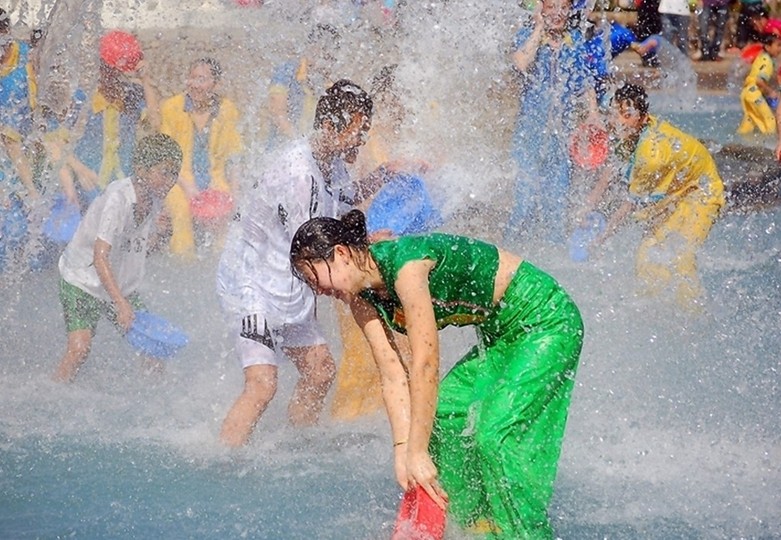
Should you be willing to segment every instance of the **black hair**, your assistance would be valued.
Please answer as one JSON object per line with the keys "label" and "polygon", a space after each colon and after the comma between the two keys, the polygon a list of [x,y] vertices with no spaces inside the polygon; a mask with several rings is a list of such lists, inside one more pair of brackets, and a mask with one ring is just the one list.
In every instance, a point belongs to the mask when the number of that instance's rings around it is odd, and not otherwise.
{"label": "black hair", "polygon": [[616,103],[627,102],[633,106],[640,114],[644,116],[648,114],[649,110],[649,102],[647,92],[643,86],[627,83],[620,87],[616,90],[613,99]]}
{"label": "black hair", "polygon": [[318,23],[310,32],[307,37],[307,41],[309,44],[318,45],[324,47],[329,45],[338,50],[340,46],[341,35],[335,27],[329,24]]}
{"label": "black hair", "polygon": [[343,79],[338,81],[326,90],[325,94],[319,98],[316,108],[314,122],[314,129],[320,129],[326,120],[331,122],[337,131],[342,131],[349,125],[355,113],[359,113],[371,119],[373,110],[373,100],[360,86],[349,80]]}
{"label": "black hair", "polygon": [[171,136],[159,133],[143,137],[137,144],[133,154],[133,165],[134,169],[148,169],[160,163],[167,161],[173,161],[176,165],[177,169],[181,167],[183,156],[180,146]]}
{"label": "black hair", "polygon": [[300,226],[292,239],[290,250],[290,260],[294,275],[303,281],[306,281],[299,269],[302,265],[310,267],[312,263],[320,261],[333,262],[335,246],[342,245],[354,252],[365,252],[369,244],[366,225],[366,218],[360,210],[352,210],[338,219],[327,217],[319,217],[311,219]]}
{"label": "black hair", "polygon": [[759,34],[759,42],[765,47],[771,44],[776,41],[781,41],[781,36],[773,32],[769,33],[764,33]]}
{"label": "black hair", "polygon": [[760,2],[755,4],[748,4],[741,6],[743,11],[742,15],[750,19],[761,17],[765,17],[766,18],[770,16],[770,10],[764,4]]}
{"label": "black hair", "polygon": [[10,25],[10,18],[8,14],[4,9],[0,8],[0,34],[8,33]]}
{"label": "black hair", "polygon": [[211,75],[215,82],[219,82],[222,76],[223,72],[222,68],[219,62],[215,59],[211,57],[203,57],[195,61],[190,65],[190,69],[191,69],[199,65],[205,65],[209,68]]}

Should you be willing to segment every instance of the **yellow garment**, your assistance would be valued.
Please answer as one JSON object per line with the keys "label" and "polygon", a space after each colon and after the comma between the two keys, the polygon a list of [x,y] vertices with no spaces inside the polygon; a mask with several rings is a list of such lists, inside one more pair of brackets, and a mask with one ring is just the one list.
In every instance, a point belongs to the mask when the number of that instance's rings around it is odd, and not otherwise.
{"label": "yellow garment", "polygon": [[19,43],[14,41],[11,45],[8,56],[5,62],[0,65],[0,78],[8,76],[17,66],[19,61],[20,51]]}
{"label": "yellow garment", "polygon": [[121,108],[115,103],[108,101],[99,91],[93,97],[92,104],[93,114],[103,113],[102,123],[103,127],[103,153],[100,168],[98,175],[99,184],[102,189],[106,187],[108,183],[115,179],[124,177],[127,173],[121,170],[119,151],[120,142],[119,137]]}
{"label": "yellow garment", "polygon": [[[242,151],[241,137],[238,129],[239,115],[237,108],[230,100],[223,98],[220,103],[219,110],[210,127],[208,146],[210,162],[210,189],[231,193],[231,187],[226,176],[228,162]],[[174,138],[181,146],[183,157],[180,180],[185,185],[195,188],[195,181],[192,166],[194,139],[194,125],[190,115],[185,109],[185,93],[166,99],[161,105],[161,132]],[[194,255],[195,245],[189,201],[184,191],[179,185],[175,185],[166,198],[166,207],[171,220],[173,232],[170,242],[170,249],[172,253],[180,255]]]}
{"label": "yellow garment", "polygon": [[652,230],[642,241],[636,256],[636,269],[638,277],[644,281],[650,292],[660,292],[665,289],[674,292],[680,304],[688,307],[701,296],[702,290],[696,269],[696,251],[707,237],[725,201],[723,184],[711,155],[698,140],[667,123],[650,117],[648,126],[640,137],[630,172],[629,193],[646,205],[634,215],[637,219],[647,221]]}
{"label": "yellow garment", "polygon": [[352,420],[364,415],[371,414],[381,410],[383,405],[379,371],[375,363],[370,347],[361,330],[355,322],[348,308],[341,302],[336,305],[342,340],[343,352],[335,382],[334,398],[331,404],[331,414],[333,418],[340,420]]}
{"label": "yellow garment", "polygon": [[771,134],[776,133],[777,128],[774,114],[757,84],[758,78],[768,83],[773,78],[775,71],[775,63],[767,52],[763,51],[757,57],[752,64],[750,71],[745,80],[741,95],[741,103],[743,110],[743,118],[737,132],[741,134],[750,134],[756,129],[763,134]]}

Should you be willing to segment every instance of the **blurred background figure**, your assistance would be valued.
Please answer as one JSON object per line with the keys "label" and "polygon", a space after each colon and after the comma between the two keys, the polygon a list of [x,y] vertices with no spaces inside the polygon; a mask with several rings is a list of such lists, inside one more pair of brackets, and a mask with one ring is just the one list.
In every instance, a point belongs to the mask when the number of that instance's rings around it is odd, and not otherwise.
{"label": "blurred background figure", "polygon": [[283,62],[275,68],[269,87],[268,108],[269,131],[267,149],[274,149],[283,141],[308,134],[311,130],[317,98],[332,81],[332,70],[336,61],[336,55],[340,47],[340,35],[334,26],[326,24],[319,24],[308,34],[306,47],[301,57]]}
{"label": "blurred background figure", "polygon": [[668,41],[677,47],[681,52],[687,56],[689,55],[689,29],[690,15],[689,0],[661,0],[659,3],[659,12],[662,25],[662,36]]}
{"label": "blurred background figure", "polygon": [[552,0],[539,3],[531,20],[524,22],[515,36],[512,61],[520,79],[520,100],[511,152],[517,164],[514,204],[505,234],[507,240],[514,239],[520,234],[526,236],[538,233],[542,237],[555,243],[563,243],[567,222],[568,194],[571,182],[572,166],[568,156],[569,139],[583,115],[596,115],[597,107],[592,66],[599,63],[589,57],[585,38],[579,27],[580,11],[573,9],[571,0]]}
{"label": "blurred background figure", "polygon": [[643,40],[652,35],[658,34],[662,34],[662,24],[659,10],[660,0],[634,0],[637,7],[637,23],[635,31],[639,39]]}
{"label": "blurred background figure", "polygon": [[0,142],[12,166],[9,170],[2,171],[10,178],[14,177],[20,181],[25,192],[19,194],[34,200],[38,195],[38,190],[33,181],[33,174],[24,144],[26,138],[30,133],[32,126],[32,110],[34,106],[36,89],[31,57],[31,49],[29,44],[12,37],[9,16],[5,10],[0,9]]}
{"label": "blurred background figure", "polygon": [[99,187],[104,188],[113,180],[128,176],[132,170],[131,160],[136,141],[141,133],[160,131],[159,96],[145,68],[141,46],[136,37],[126,32],[117,30],[106,33],[100,40],[100,62],[97,88],[89,101],[86,122],[75,147],[76,157],[97,175]]}
{"label": "blurred background figure", "polygon": [[757,131],[762,134],[774,134],[777,128],[774,111],[778,106],[779,96],[778,80],[776,59],[781,52],[781,35],[775,34],[765,34],[760,37],[764,46],[752,63],[750,70],[745,79],[740,98],[743,113],[743,117],[737,131],[738,134],[745,135]]}
{"label": "blurred background figure", "polygon": [[736,31],[735,41],[735,45],[741,49],[750,43],[759,41],[759,36],[757,31],[752,23],[752,18],[761,13],[765,8],[765,0],[739,0],[739,12]]}
{"label": "blurred background figure", "polygon": [[698,24],[700,48],[700,60],[705,61],[716,61],[720,59],[720,53],[726,25],[728,18],[729,0],[701,0],[701,10],[698,19]]}
{"label": "blurred background figure", "polygon": [[8,13],[0,8],[0,274],[18,260],[28,233],[28,212],[39,198],[40,186],[35,181],[27,144],[32,127],[32,113],[35,102],[36,85],[32,65],[31,49],[28,43],[13,38]]}
{"label": "blurred background figure", "polygon": [[[185,91],[166,99],[161,106],[161,131],[171,136],[180,144],[184,156],[178,185],[173,188],[166,199],[166,207],[171,224],[170,252],[177,255],[194,256],[198,247],[209,247],[216,234],[218,246],[232,207],[232,197],[237,193],[238,177],[238,162],[242,149],[242,139],[239,131],[240,113],[232,101],[219,95],[217,88],[222,76],[222,68],[214,58],[201,58],[190,64]],[[193,223],[191,203],[213,206],[205,209],[202,218]]]}

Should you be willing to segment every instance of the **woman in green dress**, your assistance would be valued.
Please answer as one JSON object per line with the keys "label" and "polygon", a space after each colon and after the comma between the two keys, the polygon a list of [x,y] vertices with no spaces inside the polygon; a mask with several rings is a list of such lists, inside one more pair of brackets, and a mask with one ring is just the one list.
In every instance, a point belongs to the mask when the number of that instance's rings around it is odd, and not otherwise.
{"label": "woman in green dress", "polygon": [[[403,489],[420,486],[462,526],[482,530],[501,538],[553,538],[547,514],[583,337],[583,324],[577,306],[555,280],[518,256],[476,239],[443,234],[400,237],[369,244],[364,215],[355,209],[339,219],[315,218],[301,225],[290,244],[293,271],[319,294],[331,295],[349,304],[368,341],[381,374],[383,397],[392,429],[396,478]],[[476,325],[479,341],[439,382],[440,351],[437,330],[449,325]],[[408,334],[412,353],[409,365],[404,365],[395,347],[390,329]]]}

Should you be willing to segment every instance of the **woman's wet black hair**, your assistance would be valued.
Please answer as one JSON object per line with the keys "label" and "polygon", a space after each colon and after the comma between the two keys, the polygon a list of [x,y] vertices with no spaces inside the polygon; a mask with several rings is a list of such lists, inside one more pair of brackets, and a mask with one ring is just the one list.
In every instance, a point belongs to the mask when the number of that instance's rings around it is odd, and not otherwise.
{"label": "woman's wet black hair", "polygon": [[340,245],[344,246],[355,252],[363,252],[367,249],[369,244],[366,225],[366,218],[360,210],[352,210],[339,219],[324,217],[313,218],[301,225],[292,239],[290,251],[290,260],[294,275],[303,281],[307,281],[300,271],[300,266],[309,266],[313,263],[320,261],[333,262],[335,246]]}
{"label": "woman's wet black hair", "polygon": [[637,112],[644,116],[648,114],[649,110],[649,102],[647,93],[644,87],[633,84],[625,84],[616,90],[613,99],[614,103],[627,102],[633,106]]}
{"label": "woman's wet black hair", "polygon": [[371,119],[373,108],[372,98],[360,86],[349,80],[343,79],[338,81],[326,90],[325,94],[319,98],[315,112],[314,129],[320,129],[325,121],[329,121],[340,132],[346,128],[350,123],[354,114],[359,113]]}

